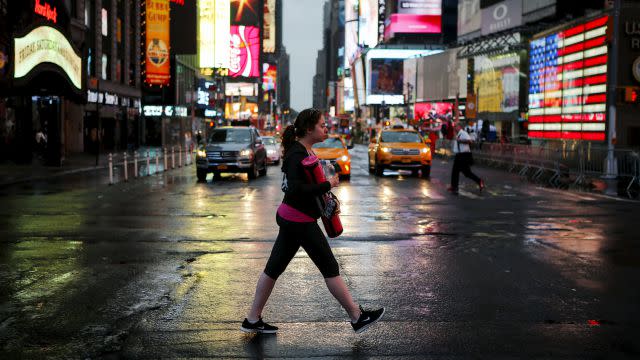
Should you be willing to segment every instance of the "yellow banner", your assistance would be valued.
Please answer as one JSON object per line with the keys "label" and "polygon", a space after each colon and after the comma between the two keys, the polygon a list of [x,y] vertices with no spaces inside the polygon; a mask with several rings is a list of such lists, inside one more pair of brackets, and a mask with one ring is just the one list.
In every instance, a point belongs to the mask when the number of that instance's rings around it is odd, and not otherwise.
{"label": "yellow banner", "polygon": [[146,53],[145,58],[146,82],[153,85],[168,85],[170,80],[170,60],[169,56],[170,36],[170,7],[169,0],[146,0]]}

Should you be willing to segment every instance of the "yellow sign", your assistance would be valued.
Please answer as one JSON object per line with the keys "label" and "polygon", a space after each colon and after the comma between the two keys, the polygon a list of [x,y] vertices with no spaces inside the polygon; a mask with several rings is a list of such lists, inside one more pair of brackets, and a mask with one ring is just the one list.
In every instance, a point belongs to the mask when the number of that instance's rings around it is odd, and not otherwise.
{"label": "yellow sign", "polygon": [[197,29],[198,59],[200,68],[229,68],[230,56],[230,0],[198,0],[198,25]]}
{"label": "yellow sign", "polygon": [[145,64],[146,76],[146,82],[155,85],[168,85],[170,80],[170,61],[169,57],[170,31],[170,19],[169,15],[170,7],[169,0],[146,0],[146,60]]}
{"label": "yellow sign", "polygon": [[14,38],[14,62],[15,66],[14,73],[14,78],[20,78],[26,76],[37,66],[44,63],[51,63],[60,67],[69,78],[72,84],[78,89],[82,89],[82,62],[81,57],[76,54],[70,43],[63,34],[53,27],[45,26],[41,26],[33,30],[23,38]]}
{"label": "yellow sign", "polygon": [[276,23],[275,19],[276,11],[276,0],[264,0],[264,7],[263,30],[263,52],[268,53],[274,53],[276,45]]}

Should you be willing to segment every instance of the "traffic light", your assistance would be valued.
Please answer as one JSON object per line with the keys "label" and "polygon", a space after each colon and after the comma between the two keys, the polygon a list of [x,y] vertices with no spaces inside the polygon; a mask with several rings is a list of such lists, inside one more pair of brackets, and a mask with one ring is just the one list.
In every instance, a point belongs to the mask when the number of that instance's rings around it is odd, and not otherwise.
{"label": "traffic light", "polygon": [[640,87],[630,86],[626,86],[624,89],[624,99],[626,103],[636,103],[640,102]]}

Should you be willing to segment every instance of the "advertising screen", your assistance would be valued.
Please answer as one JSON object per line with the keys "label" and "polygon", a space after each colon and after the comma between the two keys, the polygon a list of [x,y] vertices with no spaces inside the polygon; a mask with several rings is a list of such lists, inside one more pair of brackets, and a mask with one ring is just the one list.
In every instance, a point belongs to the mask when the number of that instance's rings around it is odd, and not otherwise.
{"label": "advertising screen", "polygon": [[[403,90],[404,74],[403,63],[405,59],[416,57],[425,56],[442,52],[441,50],[416,50],[394,49],[370,49],[366,54],[366,68],[364,69],[366,73],[366,104],[382,104],[383,100],[387,105],[404,104],[404,99]],[[360,81],[356,75],[356,82]],[[361,84],[357,83],[357,87]]]}
{"label": "advertising screen", "polygon": [[478,96],[478,112],[487,112],[506,113],[517,111],[519,107],[519,68],[520,58],[517,53],[495,56],[479,56],[474,58],[475,85]]}
{"label": "advertising screen", "polygon": [[[42,26],[34,29],[25,36],[21,38],[14,38],[14,45],[15,58],[14,78],[20,78],[26,76],[37,66],[45,62],[57,65],[67,76],[76,89],[82,89],[82,59],[75,51],[70,43],[63,34],[53,27],[46,26]],[[41,46],[41,44],[47,44],[50,46]],[[0,58],[0,63],[4,60]],[[0,56],[4,55],[0,52]]]}
{"label": "advertising screen", "polygon": [[342,114],[345,112],[350,112],[354,110],[354,92],[353,81],[351,77],[345,77],[342,84],[343,86],[343,101],[339,110],[339,113]]}
{"label": "advertising screen", "polygon": [[268,53],[274,53],[276,46],[276,22],[275,18],[276,12],[276,0],[264,0],[263,23],[263,52]]}
{"label": "advertising screen", "polygon": [[169,16],[170,8],[169,0],[147,0],[146,5],[145,66],[146,77],[145,79],[148,84],[157,85],[168,85],[170,80],[170,63],[169,59],[170,29],[170,20]]}
{"label": "advertising screen", "polygon": [[481,19],[480,0],[460,0],[458,4],[458,22],[457,26],[458,36],[460,36],[471,33],[477,31],[481,30]]}
{"label": "advertising screen", "polygon": [[358,43],[363,46],[367,46],[371,48],[375,47],[378,42],[378,0],[359,0],[359,10],[360,14],[359,19],[359,39]]}
{"label": "advertising screen", "polygon": [[230,9],[231,21],[233,25],[247,25],[258,26],[260,18],[263,4],[263,0],[232,0]]}
{"label": "advertising screen", "polygon": [[227,82],[225,85],[225,96],[258,96],[257,84],[253,83],[243,82]]}
{"label": "advertising screen", "polygon": [[229,68],[229,64],[230,54],[229,50],[230,32],[230,23],[229,12],[230,0],[198,0],[198,26],[197,30],[198,58],[200,68]]}
{"label": "advertising screen", "polygon": [[245,77],[259,77],[260,33],[259,28],[255,26],[241,26],[231,25],[230,53],[229,76],[234,77],[242,76]]}
{"label": "advertising screen", "polygon": [[403,84],[403,59],[371,59],[371,78],[370,93],[374,95],[398,95],[402,94]]}
{"label": "advertising screen", "polygon": [[398,13],[390,15],[385,27],[384,34],[384,39],[389,39],[393,37],[398,33],[422,34],[429,33],[440,33],[442,30],[442,0],[398,0]]}
{"label": "advertising screen", "polygon": [[364,67],[362,58],[354,62],[353,67],[352,75],[353,79],[354,91],[354,97],[355,103],[359,106],[366,104],[366,85]]}
{"label": "advertising screen", "polygon": [[277,69],[276,65],[267,63],[263,63],[263,77],[262,86],[263,90],[268,91],[276,89],[277,75]]}
{"label": "advertising screen", "polygon": [[225,105],[225,118],[235,120],[245,120],[257,117],[258,111],[258,103],[240,102],[227,102]]}
{"label": "advertising screen", "polygon": [[531,40],[530,47],[529,116],[528,137],[533,138],[586,140],[597,141],[606,141],[607,64],[608,60],[606,35],[608,16],[604,16],[594,20],[568,28],[562,31]]}
{"label": "advertising screen", "polygon": [[443,118],[452,113],[453,105],[455,104],[448,102],[428,102],[424,103],[416,103],[414,107],[414,119]]}
{"label": "advertising screen", "polygon": [[359,26],[358,21],[357,0],[345,0],[345,42],[344,65],[345,68],[350,68],[350,65],[354,60],[358,50],[358,28]]}

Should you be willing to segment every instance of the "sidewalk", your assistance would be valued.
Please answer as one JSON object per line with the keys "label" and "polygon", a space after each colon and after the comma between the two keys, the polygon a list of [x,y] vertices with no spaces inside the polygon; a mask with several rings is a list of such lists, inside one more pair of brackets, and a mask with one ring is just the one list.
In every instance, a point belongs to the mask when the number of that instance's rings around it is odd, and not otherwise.
{"label": "sidewalk", "polygon": [[[31,164],[20,165],[10,162],[6,162],[0,163],[0,186],[5,186],[25,182],[63,176],[77,173],[96,174],[101,170],[107,169],[108,165],[108,153],[101,154],[98,160],[98,164],[96,167],[96,154],[76,153],[65,157],[60,167],[50,166],[45,166],[40,159],[34,158]],[[140,159],[146,159],[146,154],[148,150],[151,157],[154,158],[157,151],[162,159],[162,147],[142,147],[137,150]],[[124,152],[113,153],[113,160],[114,166],[122,163]],[[133,162],[133,152],[127,152],[129,161]]]}

